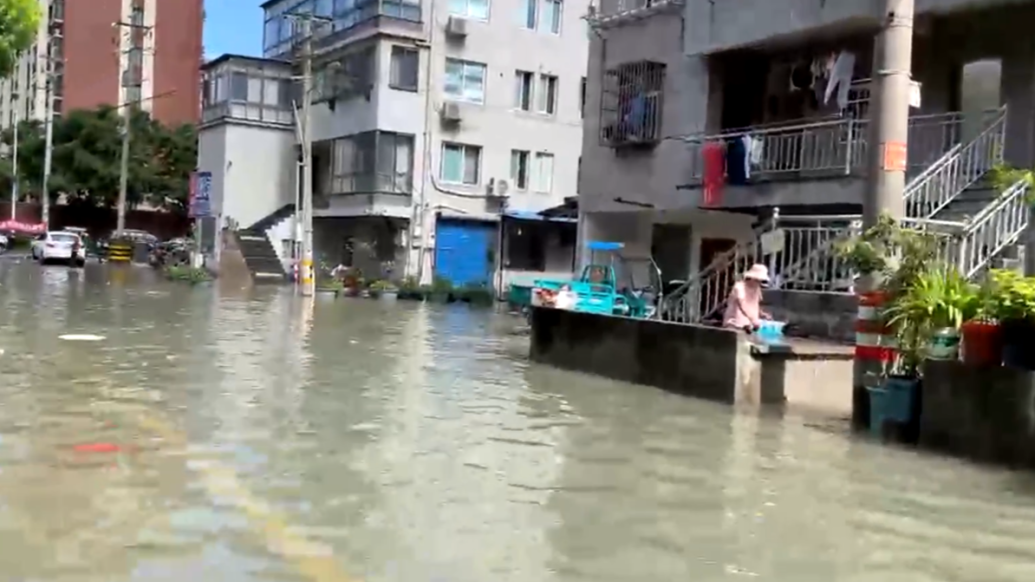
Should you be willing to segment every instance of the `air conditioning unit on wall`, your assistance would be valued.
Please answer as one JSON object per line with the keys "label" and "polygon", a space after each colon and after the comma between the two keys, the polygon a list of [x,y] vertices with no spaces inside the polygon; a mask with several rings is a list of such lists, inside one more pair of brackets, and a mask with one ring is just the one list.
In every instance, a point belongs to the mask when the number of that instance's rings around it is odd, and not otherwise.
{"label": "air conditioning unit on wall", "polygon": [[455,38],[463,38],[467,36],[467,21],[463,18],[455,16],[450,16],[446,24],[445,31],[447,36]]}
{"label": "air conditioning unit on wall", "polygon": [[461,121],[462,115],[460,104],[455,102],[448,101],[443,103],[440,112],[440,116],[443,122],[452,123],[458,123]]}

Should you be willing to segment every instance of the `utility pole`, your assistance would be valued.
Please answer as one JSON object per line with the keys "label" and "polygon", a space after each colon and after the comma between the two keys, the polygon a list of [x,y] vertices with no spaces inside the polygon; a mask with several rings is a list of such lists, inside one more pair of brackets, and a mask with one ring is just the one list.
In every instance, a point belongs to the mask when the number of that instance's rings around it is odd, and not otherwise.
{"label": "utility pole", "polygon": [[[125,229],[128,193],[128,180],[131,134],[131,123],[133,116],[140,104],[141,96],[143,57],[144,53],[143,36],[151,32],[151,27],[143,25],[143,10],[134,3],[130,22],[117,22],[112,25],[116,30],[116,56],[121,64],[123,55],[127,56],[127,63],[123,72],[121,85],[124,90],[135,88],[135,95],[124,103],[120,165],[116,236],[122,235]],[[128,29],[129,49],[122,48],[123,29]]]}
{"label": "utility pole", "polygon": [[[909,121],[914,5],[914,0],[881,0],[881,28],[876,38],[874,60],[874,100],[871,104],[868,173],[863,203],[863,229],[876,225],[882,213],[897,219],[905,218],[905,175],[908,158],[908,129]],[[853,406],[852,425],[859,430],[869,424],[869,401],[868,386],[876,387],[884,372],[882,363],[855,359],[853,382]],[[880,282],[868,277],[861,281],[861,291],[875,291]]]}
{"label": "utility pole", "polygon": [[17,220],[16,207],[19,195],[18,152],[20,119],[18,113],[19,108],[16,104],[12,104],[15,108],[13,136],[12,178],[11,191],[11,197],[10,220]]}
{"label": "utility pole", "polygon": [[905,215],[904,193],[906,178],[908,126],[913,32],[914,0],[882,0],[882,27],[875,44],[875,100],[872,105],[868,184],[863,206],[864,228],[874,225],[883,212],[900,219]]}
{"label": "utility pole", "polygon": [[299,54],[301,60],[302,74],[301,112],[298,116],[300,147],[302,155],[301,179],[302,183],[301,202],[302,241],[301,263],[298,277],[303,297],[315,295],[313,232],[313,174],[311,116],[313,96],[313,21],[327,22],[331,20],[308,13],[287,14],[292,20],[301,27],[300,34],[302,41]]}
{"label": "utility pole", "polygon": [[53,37],[48,41],[46,83],[45,153],[41,192],[42,222],[45,228],[49,229],[50,206],[49,193],[49,181],[52,169],[53,145],[53,126],[55,95],[56,91],[54,86],[56,74]]}

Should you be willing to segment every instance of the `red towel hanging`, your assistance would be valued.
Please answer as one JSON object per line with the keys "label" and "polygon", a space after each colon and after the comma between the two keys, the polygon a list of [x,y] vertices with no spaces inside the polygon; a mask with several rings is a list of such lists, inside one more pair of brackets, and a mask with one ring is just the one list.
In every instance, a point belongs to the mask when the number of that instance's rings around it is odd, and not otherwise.
{"label": "red towel hanging", "polygon": [[703,182],[704,206],[710,207],[719,205],[725,180],[725,149],[722,143],[715,142],[705,143],[702,149],[703,167]]}

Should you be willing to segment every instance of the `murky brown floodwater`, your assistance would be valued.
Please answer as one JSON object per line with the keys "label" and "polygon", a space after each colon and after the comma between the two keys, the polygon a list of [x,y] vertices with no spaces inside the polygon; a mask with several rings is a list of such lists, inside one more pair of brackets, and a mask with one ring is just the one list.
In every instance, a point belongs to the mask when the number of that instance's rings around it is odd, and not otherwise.
{"label": "murky brown floodwater", "polygon": [[[0,494],[0,579],[7,581],[197,581],[438,582],[713,581],[752,578],[782,582],[1027,581],[1035,579],[1035,479],[850,440],[836,427],[817,428],[799,420],[736,416],[727,408],[642,388],[529,366],[524,357],[528,346],[515,318],[464,309],[351,300],[304,302],[277,288],[234,297],[154,280],[150,270],[133,270],[120,279],[98,265],[79,272],[0,261]],[[106,335],[104,342],[61,341],[67,332]]]}

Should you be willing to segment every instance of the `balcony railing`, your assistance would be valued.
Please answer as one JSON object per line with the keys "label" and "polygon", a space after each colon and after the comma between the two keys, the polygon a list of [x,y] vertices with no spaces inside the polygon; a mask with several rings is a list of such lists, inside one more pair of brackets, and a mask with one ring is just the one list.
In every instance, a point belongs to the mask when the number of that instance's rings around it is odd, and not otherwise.
{"label": "balcony railing", "polygon": [[[785,179],[795,179],[860,174],[865,171],[867,159],[869,120],[850,118],[834,118],[804,123],[755,126],[711,135],[700,134],[683,137],[690,151],[688,181],[690,185],[699,184],[704,176],[703,150],[709,143],[725,145],[748,137],[752,145],[748,148],[750,160],[749,182],[761,182]],[[909,118],[908,153],[908,169],[911,174],[917,174],[962,141],[968,120],[961,112],[914,116]],[[989,113],[980,115],[982,124]]]}
{"label": "balcony railing", "polygon": [[589,24],[594,27],[602,27],[639,19],[673,8],[683,7],[685,0],[602,0],[597,7],[591,7],[590,12],[586,18]]}

